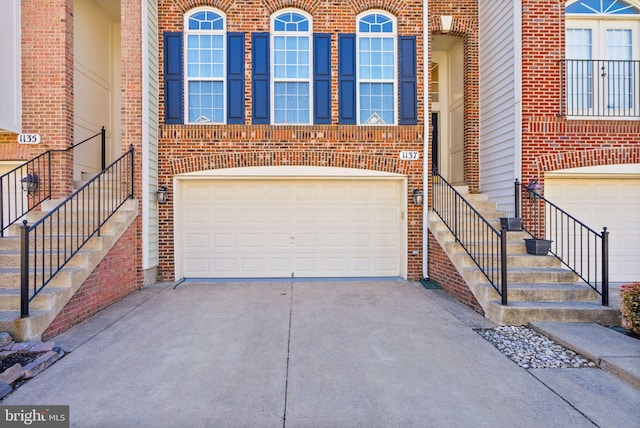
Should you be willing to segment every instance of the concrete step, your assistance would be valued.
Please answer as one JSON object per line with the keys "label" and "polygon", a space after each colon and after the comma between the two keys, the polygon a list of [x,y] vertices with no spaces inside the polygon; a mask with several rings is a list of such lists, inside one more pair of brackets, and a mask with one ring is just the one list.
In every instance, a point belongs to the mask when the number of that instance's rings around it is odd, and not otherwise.
{"label": "concrete step", "polygon": [[603,306],[597,302],[571,301],[510,301],[507,306],[502,306],[499,300],[490,301],[485,310],[487,317],[502,325],[526,325],[531,322],[543,321],[548,322],[589,322],[604,325],[620,325],[620,310]]}
{"label": "concrete step", "polygon": [[[455,239],[452,233],[435,212],[430,214],[430,230],[484,309],[486,317],[499,324],[525,325],[537,321],[574,322],[593,322],[606,325],[617,325],[620,321],[620,310],[604,307],[600,304],[601,298],[591,287],[581,282],[575,274],[563,266],[559,260],[552,255],[536,256],[527,254],[524,239],[531,237],[526,231],[511,231],[507,233],[507,261],[508,305],[502,306],[497,292]],[[473,242],[467,243],[468,250],[476,254],[478,258],[488,258],[487,249],[497,245],[498,239],[491,242],[492,234],[477,233],[481,229],[469,220],[474,216],[464,214],[457,217],[464,220],[459,224],[460,238]],[[506,214],[491,208],[482,198],[475,195],[468,195],[472,203],[498,232],[501,228],[500,221]],[[445,212],[453,218],[451,212]]]}
{"label": "concrete step", "polygon": [[[553,268],[521,267],[508,268],[507,275],[508,285],[517,284],[552,283],[576,283],[578,279],[577,275],[567,269],[561,268]],[[482,280],[484,276],[481,271],[473,266],[465,266],[465,269],[469,271],[469,276],[474,275],[478,280]],[[495,268],[496,275],[497,277],[500,273]],[[489,268],[489,272],[493,271]]]}
{"label": "concrete step", "polygon": [[[499,219],[506,216],[506,212],[502,211],[482,211],[478,210],[483,217],[488,220],[493,224],[497,222],[498,226],[493,226],[500,231],[499,223]],[[455,214],[455,210],[443,209],[439,211],[443,218],[454,218]],[[457,217],[461,220],[470,219],[477,217],[469,212],[459,212]],[[439,217],[438,213],[434,212],[431,213]]]}
{"label": "concrete step", "polygon": [[[44,310],[52,309],[55,299],[65,298],[71,293],[71,289],[68,287],[52,287],[46,287],[31,300],[29,304],[30,312],[33,310],[37,311]],[[20,311],[20,306],[21,294],[19,288],[0,288],[0,311]]]}
{"label": "concrete step", "polygon": [[[21,247],[21,239],[17,236],[8,236],[0,239],[0,249],[5,250],[19,251]],[[101,236],[94,236],[82,247],[85,249],[100,249],[102,239],[112,235],[109,233],[102,233]],[[35,246],[40,249],[45,248],[51,248],[59,242],[62,242],[56,237],[53,238],[49,237],[45,237],[37,240]],[[87,237],[70,235],[65,236],[67,246],[76,247]],[[35,243],[30,242],[31,249]]]}
{"label": "concrete step", "polygon": [[[85,268],[81,266],[66,266],[53,277],[47,286],[54,286],[69,287],[73,282],[74,278],[84,273]],[[0,288],[20,288],[21,276],[19,267],[0,267]],[[43,271],[39,269],[35,274],[35,283],[41,283],[43,276]],[[48,279],[50,272],[46,267],[44,270],[44,277]],[[30,277],[30,284],[34,284],[34,274],[32,270]]]}
{"label": "concrete step", "polygon": [[595,302],[599,301],[600,297],[592,288],[583,283],[534,283],[520,284],[516,283],[514,284],[508,284],[508,299],[509,303],[519,301],[560,301],[569,300],[574,301]]}
{"label": "concrete step", "polygon": [[[52,249],[48,249],[36,256],[33,251],[30,251],[29,260],[29,266],[34,266],[34,262],[39,266],[59,266],[64,263],[65,259],[70,258],[67,263],[68,266],[77,266],[87,264],[87,259],[98,251],[94,249],[80,249],[72,256],[70,247],[63,248],[59,251]],[[21,265],[21,254],[19,250],[12,250],[0,249],[0,267],[17,267]]]}

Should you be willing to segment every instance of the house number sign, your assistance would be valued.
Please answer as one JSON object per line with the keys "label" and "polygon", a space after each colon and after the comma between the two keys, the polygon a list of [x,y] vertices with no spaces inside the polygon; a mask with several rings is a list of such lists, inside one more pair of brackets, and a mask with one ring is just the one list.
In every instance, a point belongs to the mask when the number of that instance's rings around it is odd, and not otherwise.
{"label": "house number sign", "polygon": [[417,160],[421,157],[420,156],[418,151],[401,151],[400,154],[400,159],[403,160]]}
{"label": "house number sign", "polygon": [[41,136],[38,134],[19,134],[18,137],[18,143],[23,144],[39,144],[41,141]]}

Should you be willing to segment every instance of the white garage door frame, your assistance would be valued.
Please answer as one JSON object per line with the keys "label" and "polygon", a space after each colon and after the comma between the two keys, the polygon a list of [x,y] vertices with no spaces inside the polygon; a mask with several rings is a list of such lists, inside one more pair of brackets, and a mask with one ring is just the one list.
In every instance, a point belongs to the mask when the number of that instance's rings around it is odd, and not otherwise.
{"label": "white garage door frame", "polygon": [[[293,166],[276,166],[272,167],[247,167],[201,171],[175,176],[173,180],[174,198],[174,203],[178,203],[183,200],[183,184],[192,180],[253,180],[257,178],[267,180],[362,180],[375,180],[396,181],[402,190],[400,229],[399,233],[400,239],[399,249],[400,277],[407,279],[408,263],[408,250],[407,189],[408,183],[407,176],[401,174],[346,168]],[[174,206],[174,252],[175,278],[179,280],[184,279],[184,220],[183,212],[178,206]],[[377,195],[371,195],[373,199]]]}
{"label": "white garage door frame", "polygon": [[601,232],[603,227],[607,227],[609,234],[609,279],[613,282],[624,282],[640,280],[640,210],[640,164],[623,164],[576,168],[545,173],[545,198],[557,205],[597,232]]}

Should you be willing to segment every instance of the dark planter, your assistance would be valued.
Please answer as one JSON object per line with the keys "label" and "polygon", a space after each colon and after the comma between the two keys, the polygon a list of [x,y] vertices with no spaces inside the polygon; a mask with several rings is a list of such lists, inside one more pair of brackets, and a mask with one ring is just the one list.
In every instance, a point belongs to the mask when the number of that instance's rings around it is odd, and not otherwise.
{"label": "dark planter", "polygon": [[526,247],[527,253],[533,255],[547,255],[550,250],[551,243],[554,241],[550,240],[530,238],[528,239],[524,239]]}
{"label": "dark planter", "polygon": [[522,219],[518,217],[511,218],[507,217],[502,217],[501,219],[500,217],[501,227],[502,229],[506,229],[508,231],[521,231],[522,229]]}

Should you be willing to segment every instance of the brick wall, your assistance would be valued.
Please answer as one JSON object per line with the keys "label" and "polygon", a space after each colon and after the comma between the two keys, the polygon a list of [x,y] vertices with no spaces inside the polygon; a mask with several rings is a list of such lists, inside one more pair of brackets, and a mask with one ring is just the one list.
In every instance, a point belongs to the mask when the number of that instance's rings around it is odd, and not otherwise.
{"label": "brick wall", "polygon": [[43,334],[43,340],[53,337],[65,331],[71,327],[89,318],[108,306],[117,301],[136,289],[137,267],[131,261],[136,252],[137,227],[134,222],[121,237],[66,305]]}
{"label": "brick wall", "polygon": [[464,280],[457,271],[446,254],[432,234],[428,232],[429,258],[429,278],[433,280],[447,292],[463,303],[477,312],[484,315],[484,311],[471,291]]}
{"label": "brick wall", "polygon": [[[245,32],[245,125],[161,125],[159,148],[159,183],[171,183],[174,175],[196,171],[232,167],[294,165],[344,167],[401,173],[408,175],[408,191],[422,188],[422,162],[400,162],[398,158],[399,150],[423,150],[423,94],[420,82],[418,91],[419,126],[351,126],[338,124],[338,50],[337,41],[339,33],[354,33],[357,14],[372,8],[379,8],[394,14],[398,19],[398,35],[417,35],[418,83],[423,80],[422,2],[382,0],[372,1],[289,1],[267,0],[227,1],[159,0],[159,31],[183,31],[183,14],[192,7],[205,4],[220,8],[227,16],[227,31]],[[269,32],[271,13],[285,7],[297,7],[312,15],[314,32],[332,34],[332,124],[319,126],[275,126],[251,124],[251,32]],[[169,203],[159,207],[160,247],[160,275],[163,280],[173,280],[174,265],[172,188]],[[422,208],[408,204],[408,276],[414,279],[422,276],[422,255],[412,255],[412,251],[422,251]],[[163,46],[160,51],[161,94],[163,93]],[[164,116],[164,99],[160,96],[160,122]]]}
{"label": "brick wall", "polygon": [[[436,35],[445,35],[462,38],[464,50],[464,124],[454,124],[450,126],[464,126],[464,178],[471,191],[476,191],[479,187],[479,119],[480,115],[479,108],[479,93],[478,32],[478,0],[461,0],[454,2],[446,0],[429,0],[429,33],[432,37]],[[446,33],[442,31],[440,16],[452,16],[451,29]]]}
{"label": "brick wall", "polygon": [[[73,44],[72,33],[73,27],[72,0],[23,0],[21,4],[21,21],[22,41],[21,45],[22,75],[22,132],[27,133],[39,133],[43,141],[37,145],[21,145],[17,143],[17,135],[10,133],[0,134],[0,160],[28,160],[49,149],[57,149],[69,147],[73,142]],[[53,157],[52,178],[52,189],[54,198],[66,195],[71,190],[72,160],[70,153]]]}
{"label": "brick wall", "polygon": [[530,180],[536,178],[543,182],[545,172],[576,167],[631,163],[638,163],[640,147],[640,120],[576,120],[558,116],[561,104],[560,67],[558,61],[565,58],[565,16],[564,12],[565,2],[561,0],[523,0],[523,85],[522,108],[523,115],[522,138],[522,180],[525,184]]}

